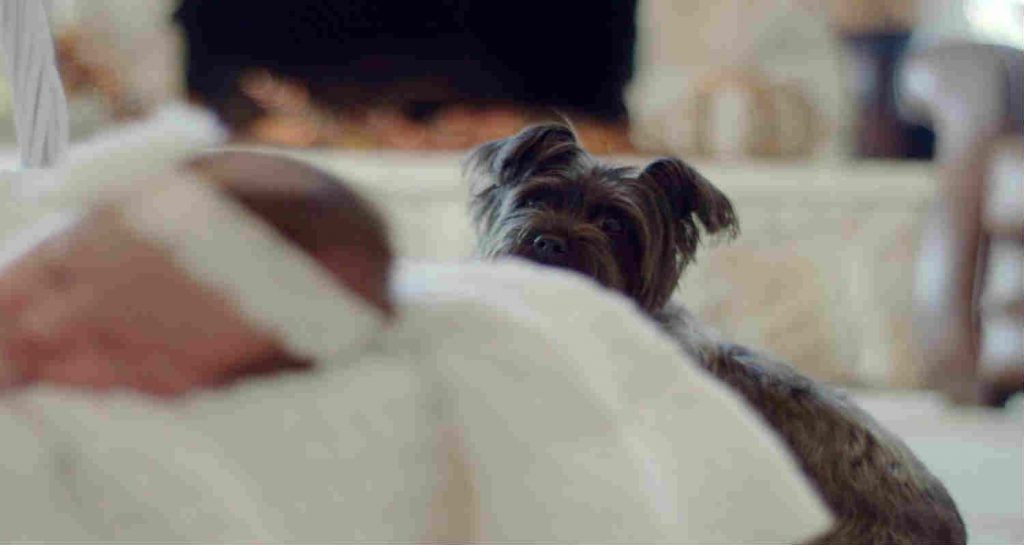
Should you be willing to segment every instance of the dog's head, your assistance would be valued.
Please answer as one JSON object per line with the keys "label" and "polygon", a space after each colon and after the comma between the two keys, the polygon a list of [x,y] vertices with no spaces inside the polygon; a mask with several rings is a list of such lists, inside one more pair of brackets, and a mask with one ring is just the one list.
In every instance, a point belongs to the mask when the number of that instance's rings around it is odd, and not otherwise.
{"label": "dog's head", "polygon": [[471,211],[478,238],[478,252],[484,259],[514,254],[543,264],[575,270],[633,298],[641,307],[650,312],[658,311],[668,300],[677,285],[684,267],[692,261],[703,236],[720,233],[735,237],[739,225],[729,199],[690,166],[677,159],[658,159],[642,169],[610,166],[598,161],[580,146],[574,133],[562,124],[532,126],[511,137],[483,144],[470,154],[463,169],[472,191]]}

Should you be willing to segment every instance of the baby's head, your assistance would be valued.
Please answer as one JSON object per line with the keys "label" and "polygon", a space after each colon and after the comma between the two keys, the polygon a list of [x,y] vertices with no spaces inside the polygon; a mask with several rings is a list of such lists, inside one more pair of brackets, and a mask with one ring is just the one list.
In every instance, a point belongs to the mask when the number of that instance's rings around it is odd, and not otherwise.
{"label": "baby's head", "polygon": [[393,305],[389,297],[388,282],[393,256],[385,221],[369,202],[359,196],[340,179],[298,161],[280,156],[240,151],[226,151],[208,154],[189,162],[190,169],[202,178],[215,184],[249,211],[274,228],[282,236],[314,258],[348,289],[390,317],[393,313]]}
{"label": "baby's head", "polygon": [[[163,203],[151,195],[135,194],[121,204],[102,206],[63,226],[31,249],[0,266],[0,363],[7,382],[56,384],[94,389],[127,388],[159,395],[177,395],[200,388],[217,386],[247,375],[314,366],[289,350],[277,331],[242,311],[238,300],[192,272],[169,249],[136,227],[138,210],[159,211]],[[191,160],[170,175],[210,184],[319,264],[329,279],[367,305],[351,304],[348,311],[367,315],[339,325],[335,344],[344,345],[346,331],[353,340],[359,337],[352,324],[380,324],[373,311],[388,319],[395,311],[387,289],[392,256],[385,223],[375,209],[336,178],[292,159],[247,152],[216,152]],[[159,221],[203,221],[203,214],[186,214]],[[302,287],[289,287],[286,280],[277,285],[263,283],[264,288],[301,291]],[[329,288],[320,292],[327,299],[332,298]],[[131,204],[149,202],[147,209]]]}

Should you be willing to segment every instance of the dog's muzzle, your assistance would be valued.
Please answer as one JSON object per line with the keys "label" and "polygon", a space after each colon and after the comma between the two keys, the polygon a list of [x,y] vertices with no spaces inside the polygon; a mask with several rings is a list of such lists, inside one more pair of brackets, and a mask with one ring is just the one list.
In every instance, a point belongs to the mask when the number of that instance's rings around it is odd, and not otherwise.
{"label": "dog's muzzle", "polygon": [[565,238],[553,235],[545,234],[536,236],[531,243],[531,251],[535,258],[545,263],[557,265],[564,265],[568,257],[569,243]]}

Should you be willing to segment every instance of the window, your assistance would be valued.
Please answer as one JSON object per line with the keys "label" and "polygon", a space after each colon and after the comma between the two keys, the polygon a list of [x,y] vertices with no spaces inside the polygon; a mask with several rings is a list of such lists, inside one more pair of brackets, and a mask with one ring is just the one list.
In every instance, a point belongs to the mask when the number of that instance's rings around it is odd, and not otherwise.
{"label": "window", "polygon": [[964,9],[965,15],[973,32],[981,39],[1013,46],[1024,49],[1024,0],[965,0]]}

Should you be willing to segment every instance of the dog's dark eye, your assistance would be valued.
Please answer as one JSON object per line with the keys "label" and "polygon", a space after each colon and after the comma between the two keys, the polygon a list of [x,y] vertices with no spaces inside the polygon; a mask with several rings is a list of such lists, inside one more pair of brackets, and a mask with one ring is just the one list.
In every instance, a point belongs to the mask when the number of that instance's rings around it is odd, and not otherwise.
{"label": "dog's dark eye", "polygon": [[623,232],[623,226],[621,221],[615,218],[609,217],[601,220],[600,226],[602,230],[608,233],[613,234],[617,234]]}

